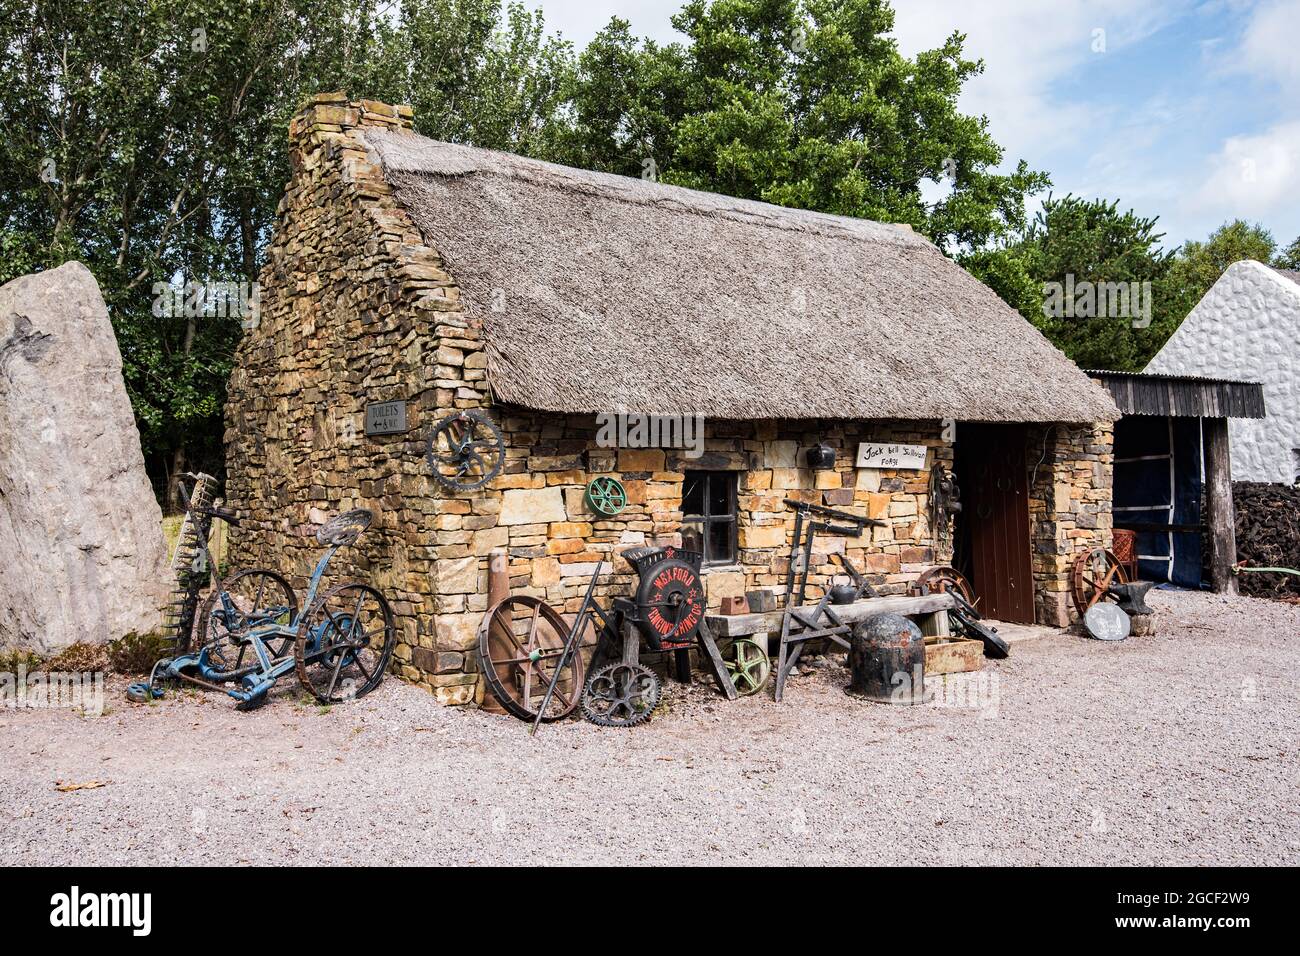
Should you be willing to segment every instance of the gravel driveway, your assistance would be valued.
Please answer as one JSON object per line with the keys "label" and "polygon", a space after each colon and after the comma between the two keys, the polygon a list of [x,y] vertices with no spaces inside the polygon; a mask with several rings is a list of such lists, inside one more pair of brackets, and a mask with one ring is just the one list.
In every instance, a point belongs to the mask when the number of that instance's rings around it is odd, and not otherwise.
{"label": "gravel driveway", "polygon": [[[0,863],[497,864],[521,863],[1002,864],[1296,864],[1300,859],[1300,607],[1258,600],[1156,592],[1158,636],[1111,645],[1067,635],[1018,644],[1009,660],[987,663],[985,681],[952,686],[945,706],[892,707],[848,698],[839,655],[791,682],[783,705],[763,696],[729,704],[704,687],[666,686],[664,713],[633,731],[603,730],[579,721],[546,727],[532,740],[514,719],[439,707],[425,694],[391,678],[368,699],[326,711],[301,701],[291,681],[256,713],[238,713],[226,699],[195,691],[144,707],[124,702],[121,681],[109,682],[107,714],[90,720],[68,711],[0,711]],[[102,787],[62,792],[56,785],[104,782]]]}

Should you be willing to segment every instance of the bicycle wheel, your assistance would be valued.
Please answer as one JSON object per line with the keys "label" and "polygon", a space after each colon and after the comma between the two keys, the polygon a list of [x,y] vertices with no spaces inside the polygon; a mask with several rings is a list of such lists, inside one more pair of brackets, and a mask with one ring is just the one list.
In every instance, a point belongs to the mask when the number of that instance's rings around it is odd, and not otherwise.
{"label": "bicycle wheel", "polygon": [[319,597],[299,622],[294,652],[297,673],[302,686],[322,703],[337,703],[362,697],[379,684],[391,659],[396,641],[396,630],[391,609],[381,592],[367,585],[352,583],[337,586]]}
{"label": "bicycle wheel", "polygon": [[[223,672],[235,673],[256,663],[257,658],[246,636],[252,629],[272,624],[292,628],[297,614],[296,595],[287,581],[277,573],[263,569],[250,569],[235,574],[210,593],[203,606],[198,622],[197,647],[210,647],[209,662]],[[292,636],[269,638],[266,647],[274,660],[289,654],[294,640]]]}

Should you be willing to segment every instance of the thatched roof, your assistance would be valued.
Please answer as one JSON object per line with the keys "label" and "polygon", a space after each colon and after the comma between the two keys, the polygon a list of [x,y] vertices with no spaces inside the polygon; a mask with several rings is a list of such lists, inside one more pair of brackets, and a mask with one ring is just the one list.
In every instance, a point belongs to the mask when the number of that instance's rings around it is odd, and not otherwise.
{"label": "thatched roof", "polygon": [[1109,396],[994,293],[907,228],[796,210],[612,175],[593,173],[398,132],[364,131],[403,205],[459,282],[467,310],[484,321],[489,381],[498,400],[545,410],[578,412],[631,411],[738,419],[799,418],[884,418],[1078,422],[1116,419],[1119,413]]}

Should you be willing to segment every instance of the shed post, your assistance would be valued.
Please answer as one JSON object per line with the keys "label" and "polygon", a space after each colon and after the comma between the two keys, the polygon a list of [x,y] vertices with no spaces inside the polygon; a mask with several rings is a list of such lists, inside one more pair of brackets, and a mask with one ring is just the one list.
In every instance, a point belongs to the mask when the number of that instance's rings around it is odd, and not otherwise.
{"label": "shed post", "polygon": [[1202,420],[1203,447],[1206,491],[1206,508],[1209,548],[1211,584],[1215,592],[1237,594],[1237,583],[1231,569],[1236,560],[1235,522],[1231,480],[1228,427],[1227,418],[1206,418]]}

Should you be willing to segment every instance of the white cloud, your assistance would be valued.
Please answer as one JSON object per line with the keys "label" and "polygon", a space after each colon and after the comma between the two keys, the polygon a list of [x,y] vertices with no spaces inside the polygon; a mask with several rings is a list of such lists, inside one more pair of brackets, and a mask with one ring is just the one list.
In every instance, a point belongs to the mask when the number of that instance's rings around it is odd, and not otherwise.
{"label": "white cloud", "polygon": [[1300,57],[1297,57],[1296,45],[1300,35],[1300,0],[1274,0],[1256,6],[1245,30],[1237,53],[1239,69],[1264,80],[1275,84],[1284,95],[1292,97],[1300,93]]}
{"label": "white cloud", "polygon": [[961,99],[964,110],[989,116],[992,137],[1005,147],[1009,163],[1023,157],[1042,169],[1045,155],[1085,144],[1101,121],[1097,108],[1086,100],[1055,95],[1054,86],[1079,70],[1104,68],[1107,58],[1151,34],[1189,4],[1190,0],[1090,0],[1062,0],[1048,4],[1035,0],[968,0],[959,6],[945,0],[910,0],[896,4],[896,32],[902,50],[909,55],[940,45],[953,30],[967,34],[966,55],[985,60],[985,73],[968,84]]}
{"label": "white cloud", "polygon": [[1280,207],[1293,204],[1300,177],[1300,119],[1277,124],[1256,135],[1235,136],[1227,139],[1219,153],[1208,159],[1209,171],[1199,188],[1190,196],[1189,207],[1191,212],[1216,214],[1224,220],[1241,216],[1267,218]]}

